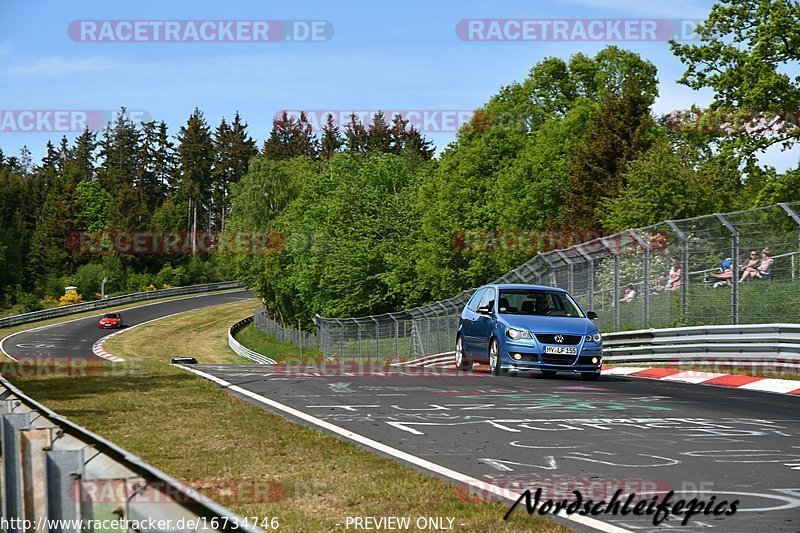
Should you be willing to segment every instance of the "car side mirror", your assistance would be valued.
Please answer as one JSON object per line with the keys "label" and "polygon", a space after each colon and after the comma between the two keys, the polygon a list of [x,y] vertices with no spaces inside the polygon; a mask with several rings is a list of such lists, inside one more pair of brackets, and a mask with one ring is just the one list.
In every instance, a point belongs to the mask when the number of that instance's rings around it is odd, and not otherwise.
{"label": "car side mirror", "polygon": [[595,320],[599,317],[598,316],[595,311],[588,311],[587,313],[587,317],[591,320]]}
{"label": "car side mirror", "polygon": [[492,305],[488,304],[487,305],[478,307],[477,312],[480,314],[490,316],[491,314],[491,306]]}

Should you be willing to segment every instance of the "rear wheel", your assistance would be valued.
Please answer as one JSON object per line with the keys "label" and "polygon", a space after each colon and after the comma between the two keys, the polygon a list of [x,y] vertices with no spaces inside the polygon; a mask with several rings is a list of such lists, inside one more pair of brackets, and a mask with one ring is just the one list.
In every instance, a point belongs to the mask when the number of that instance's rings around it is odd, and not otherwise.
{"label": "rear wheel", "polygon": [[541,370],[542,375],[547,378],[551,378],[555,376],[556,376],[557,372],[558,371],[552,370]]}
{"label": "rear wheel", "polygon": [[473,367],[473,361],[465,355],[462,337],[459,335],[456,340],[455,351],[455,364],[456,368],[460,371],[471,371]]}
{"label": "rear wheel", "polygon": [[500,358],[499,347],[497,339],[493,339],[490,341],[489,354],[489,363],[492,375],[498,376],[505,373],[501,368],[501,363]]}
{"label": "rear wheel", "polygon": [[599,379],[600,375],[599,373],[581,373],[582,380],[583,379],[589,381],[596,381]]}

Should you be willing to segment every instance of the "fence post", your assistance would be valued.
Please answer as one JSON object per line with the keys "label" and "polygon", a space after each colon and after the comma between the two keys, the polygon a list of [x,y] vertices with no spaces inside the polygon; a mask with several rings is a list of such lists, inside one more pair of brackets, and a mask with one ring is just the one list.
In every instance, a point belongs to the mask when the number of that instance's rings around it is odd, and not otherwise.
{"label": "fence post", "polygon": [[389,314],[394,324],[394,344],[396,361],[394,362],[399,362],[399,323],[397,319],[392,312]]}
{"label": "fence post", "polygon": [[321,320],[321,316],[319,314],[315,314],[313,318],[313,322],[317,328],[318,344],[321,349],[323,354],[323,358],[327,358],[328,354],[327,343],[327,338],[326,329],[327,324]]}
{"label": "fence post", "polygon": [[681,269],[682,273],[681,280],[681,322],[685,324],[686,320],[688,305],[688,279],[689,269],[688,246],[689,242],[688,237],[685,232],[680,229],[675,222],[667,219],[666,223],[672,230],[681,242]]}
{"label": "fence post", "polygon": [[565,263],[567,264],[568,270],[568,286],[567,290],[571,293],[575,292],[574,291],[574,265],[572,260],[567,257],[561,250],[554,250],[555,254]]}
{"label": "fence post", "polygon": [[362,352],[362,331],[361,324],[362,323],[358,322],[358,319],[354,319],[355,322],[357,327],[357,354],[359,358],[361,358]]}
{"label": "fence post", "polygon": [[549,271],[550,281],[551,286],[555,286],[557,285],[554,267],[552,263],[542,252],[538,252],[537,254],[547,266]]}
{"label": "fence post", "polygon": [[376,363],[380,357],[380,352],[379,345],[380,339],[379,326],[379,322],[374,316],[370,316],[371,320],[374,322],[375,326],[376,352],[375,351],[376,359]]}
{"label": "fence post", "polygon": [[650,260],[650,254],[651,248],[649,243],[642,237],[636,233],[636,231],[631,229],[629,232],[634,238],[640,246],[644,247],[643,266],[643,284],[642,288],[643,298],[643,319],[644,327],[648,329],[650,321],[649,319],[650,311],[650,293],[649,280],[650,276],[649,272]]}
{"label": "fence post", "polygon": [[344,330],[342,322],[340,320],[336,319],[337,324],[339,325],[340,333],[340,357],[344,357]]}
{"label": "fence post", "polygon": [[715,213],[714,215],[731,234],[732,240],[732,269],[733,273],[732,278],[732,324],[739,324],[739,318],[739,247],[740,247],[738,230],[735,227],[723,214]]}
{"label": "fence post", "polygon": [[[779,203],[778,205],[789,215],[798,226],[800,229],[800,215],[795,211],[786,203]],[[795,260],[795,256],[793,254],[792,259],[793,264],[792,273],[792,277],[794,280],[795,271],[794,266],[796,266]],[[798,233],[798,252],[800,252],[800,233]],[[797,276],[800,277],[800,265],[796,265],[798,266]]]}
{"label": "fence post", "polygon": [[580,255],[584,258],[587,263],[587,282],[588,304],[588,309],[593,311],[594,303],[594,263],[591,255],[584,251],[582,245],[577,245],[576,249]]}

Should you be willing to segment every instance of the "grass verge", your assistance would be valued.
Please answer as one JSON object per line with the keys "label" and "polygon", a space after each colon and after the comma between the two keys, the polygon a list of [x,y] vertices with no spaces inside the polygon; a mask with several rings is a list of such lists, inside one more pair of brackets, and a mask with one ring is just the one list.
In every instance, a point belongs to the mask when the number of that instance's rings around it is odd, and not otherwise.
{"label": "grass verge", "polygon": [[294,362],[311,360],[312,361],[320,361],[322,356],[318,347],[305,347],[301,348],[293,344],[279,341],[261,330],[258,327],[251,323],[238,332],[235,336],[236,340],[246,347],[260,354],[271,358],[280,363],[289,361]]}
{"label": "grass verge", "polygon": [[506,504],[486,502],[445,482],[321,432],[295,424],[231,396],[205,380],[166,363],[173,354],[194,354],[201,363],[245,363],[227,347],[227,328],[252,311],[255,302],[249,301],[206,308],[172,316],[115,336],[106,343],[107,350],[127,360],[112,376],[103,374],[80,380],[61,376],[42,376],[12,380],[26,393],[79,424],[115,442],[173,476],[200,489],[220,503],[245,516],[277,517],[283,530],[343,530],[346,516],[424,516],[455,517],[454,528],[461,531],[569,531],[564,527],[540,517],[517,512],[506,522],[501,519],[507,508]]}

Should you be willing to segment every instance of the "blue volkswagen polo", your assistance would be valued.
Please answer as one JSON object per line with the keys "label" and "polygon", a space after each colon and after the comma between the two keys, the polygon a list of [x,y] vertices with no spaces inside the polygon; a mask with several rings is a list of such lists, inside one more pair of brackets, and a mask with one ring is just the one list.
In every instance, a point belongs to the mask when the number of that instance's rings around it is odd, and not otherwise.
{"label": "blue volkswagen polo", "polygon": [[578,373],[586,380],[596,380],[600,376],[602,360],[602,338],[593,321],[596,317],[595,313],[585,311],[567,291],[549,286],[494,284],[481,287],[473,295],[462,312],[455,343],[455,363],[458,369],[464,371],[471,370],[474,362],[488,364],[493,375],[538,370],[548,378],[560,372]]}

